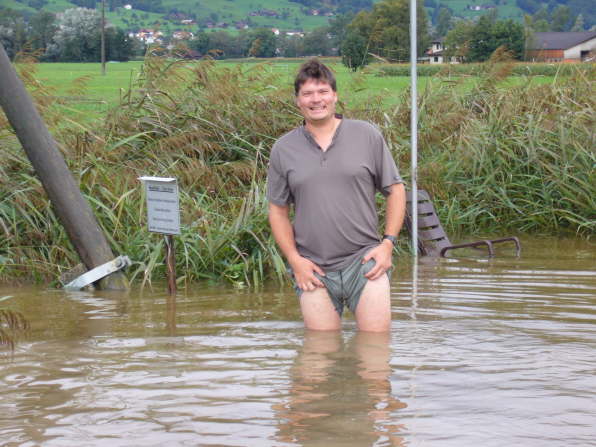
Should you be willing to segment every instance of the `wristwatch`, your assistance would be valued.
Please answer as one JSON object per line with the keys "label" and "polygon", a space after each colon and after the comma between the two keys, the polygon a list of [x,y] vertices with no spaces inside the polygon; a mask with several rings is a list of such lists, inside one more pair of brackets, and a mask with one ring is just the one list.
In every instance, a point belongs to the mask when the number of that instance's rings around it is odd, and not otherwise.
{"label": "wristwatch", "polygon": [[397,240],[396,236],[389,235],[385,234],[384,236],[383,234],[382,240],[389,239],[395,247]]}

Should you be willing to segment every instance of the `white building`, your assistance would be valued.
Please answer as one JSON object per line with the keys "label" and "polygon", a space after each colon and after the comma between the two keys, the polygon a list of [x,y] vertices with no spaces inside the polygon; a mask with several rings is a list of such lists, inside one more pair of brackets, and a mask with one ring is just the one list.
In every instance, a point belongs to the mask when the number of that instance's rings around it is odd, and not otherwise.
{"label": "white building", "polygon": [[[426,53],[429,59],[429,64],[439,64],[446,63],[444,53],[445,49],[441,40],[433,41],[430,49],[428,49]],[[451,56],[449,63],[456,64],[461,62],[460,58],[455,56]]]}
{"label": "white building", "polygon": [[132,35],[136,38],[142,41],[147,44],[162,43],[163,32],[159,31],[155,31],[150,29],[142,29],[137,33]]}

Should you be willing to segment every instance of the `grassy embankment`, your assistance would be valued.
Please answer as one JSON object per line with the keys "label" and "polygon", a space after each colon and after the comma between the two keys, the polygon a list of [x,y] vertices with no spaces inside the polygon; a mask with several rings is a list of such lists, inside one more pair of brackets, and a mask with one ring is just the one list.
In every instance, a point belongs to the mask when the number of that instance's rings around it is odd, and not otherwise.
{"label": "grassy embankment", "polygon": [[[114,94],[112,98],[122,97],[122,104],[104,117],[78,122],[65,120],[63,105],[56,102],[57,92],[49,92],[33,80],[31,67],[20,67],[75,176],[104,228],[115,251],[136,260],[131,276],[147,281],[164,276],[162,237],[147,233],[144,226],[144,203],[137,177],[142,174],[173,176],[179,178],[184,229],[178,244],[178,266],[182,283],[203,279],[228,280],[236,284],[260,285],[268,278],[284,279],[284,266],[268,230],[264,192],[265,170],[271,145],[276,138],[300,122],[287,81],[289,67],[271,69],[258,64],[194,63],[149,59],[129,94]],[[574,234],[592,238],[596,226],[594,133],[595,121],[594,70],[583,71],[545,83],[523,77],[507,81],[510,64],[487,63],[476,79],[457,77],[424,79],[420,90],[419,183],[432,194],[443,222],[450,234],[491,233]],[[59,272],[79,262],[22,151],[1,121],[3,151],[0,155],[0,280],[54,280]],[[385,91],[368,88],[373,82],[388,82],[388,78],[360,76],[349,82],[343,82],[350,73],[339,73],[344,98],[352,98],[354,91],[360,89],[360,100],[343,104],[347,116],[371,120],[381,127],[407,180],[409,173],[409,91],[401,90],[388,105]],[[109,65],[110,77],[120,64]]]}

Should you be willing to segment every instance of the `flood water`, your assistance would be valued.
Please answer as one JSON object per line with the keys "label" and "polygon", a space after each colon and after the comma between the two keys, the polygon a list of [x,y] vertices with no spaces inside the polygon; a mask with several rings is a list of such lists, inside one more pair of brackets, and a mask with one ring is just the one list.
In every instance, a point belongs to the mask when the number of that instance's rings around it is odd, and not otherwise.
{"label": "flood water", "polygon": [[0,288],[0,308],[18,310],[31,322],[31,330],[19,339],[13,354],[0,350],[0,446],[355,446],[596,446],[596,245],[577,240],[525,239],[521,257],[437,259],[421,259],[415,270],[408,259],[398,259],[392,282],[393,325],[389,336],[356,332],[353,319],[346,317],[342,333],[305,332],[302,325],[296,299],[290,288],[270,288],[257,293],[226,288],[190,287],[169,299],[160,284],[124,295],[104,292],[67,292],[38,288]]}

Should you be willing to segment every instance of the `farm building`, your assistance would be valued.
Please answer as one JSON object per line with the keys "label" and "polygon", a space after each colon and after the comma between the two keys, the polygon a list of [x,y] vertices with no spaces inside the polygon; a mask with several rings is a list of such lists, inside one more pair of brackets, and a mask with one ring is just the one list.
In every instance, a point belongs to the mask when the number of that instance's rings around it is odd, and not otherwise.
{"label": "farm building", "polygon": [[535,32],[527,45],[528,49],[527,53],[527,57],[530,61],[553,62],[587,62],[596,60],[596,31],[588,31],[586,32]]}

